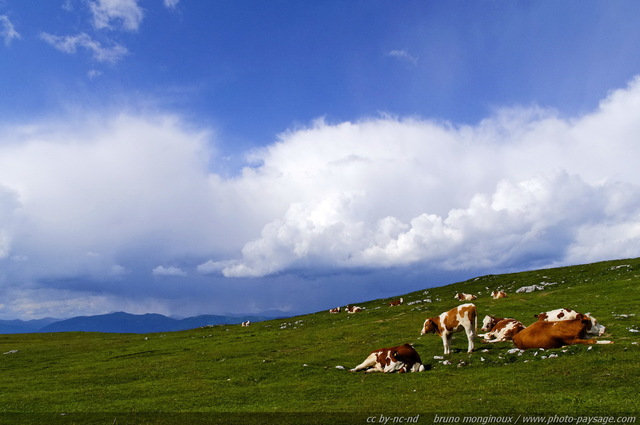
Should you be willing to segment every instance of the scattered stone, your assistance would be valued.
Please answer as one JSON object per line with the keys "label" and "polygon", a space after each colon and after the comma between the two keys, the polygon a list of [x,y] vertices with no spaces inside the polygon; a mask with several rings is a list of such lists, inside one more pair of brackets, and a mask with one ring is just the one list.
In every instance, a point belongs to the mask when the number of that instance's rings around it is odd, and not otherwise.
{"label": "scattered stone", "polygon": [[517,293],[528,293],[540,290],[544,290],[545,289],[544,286],[538,285],[531,285],[529,286],[525,286],[520,288],[515,291]]}
{"label": "scattered stone", "polygon": [[615,270],[623,268],[630,268],[633,266],[626,264],[624,265],[614,266],[610,267],[610,270]]}

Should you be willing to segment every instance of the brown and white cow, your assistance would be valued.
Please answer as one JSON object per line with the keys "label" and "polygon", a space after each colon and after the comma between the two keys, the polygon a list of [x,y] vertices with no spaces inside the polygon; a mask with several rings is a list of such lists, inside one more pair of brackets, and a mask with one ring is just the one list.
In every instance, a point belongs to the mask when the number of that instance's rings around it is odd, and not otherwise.
{"label": "brown and white cow", "polygon": [[551,321],[537,321],[515,335],[513,338],[515,345],[520,349],[542,348],[546,349],[557,348],[567,345],[582,344],[610,344],[614,342],[610,341],[589,339],[584,339],[588,331],[591,327],[591,321],[587,316],[579,314],[577,318],[571,320]]}
{"label": "brown and white cow", "polygon": [[379,349],[372,351],[363,363],[362,363],[349,371],[354,372],[363,370],[367,373],[376,372],[382,372],[386,373],[397,372],[401,373],[412,372],[423,372],[425,368],[417,351],[409,344],[405,344],[400,346]]}
{"label": "brown and white cow", "polygon": [[512,340],[514,335],[526,328],[520,321],[512,318],[499,318],[488,315],[483,319],[483,325],[481,329],[485,334],[479,336],[483,338],[484,342],[488,342],[492,343],[501,342]]}
{"label": "brown and white cow", "polygon": [[471,353],[474,348],[474,340],[476,336],[477,322],[477,313],[475,305],[471,303],[467,303],[442,313],[436,317],[426,319],[421,332],[422,335],[432,332],[441,336],[444,347],[444,354],[450,354],[450,343],[453,333],[464,330],[468,339],[468,352]]}
{"label": "brown and white cow", "polygon": [[247,327],[250,326],[251,322],[248,320],[241,323],[242,328],[243,327]]}
{"label": "brown and white cow", "polygon": [[591,320],[591,326],[587,333],[591,335],[598,336],[603,335],[606,330],[606,327],[598,323],[597,319],[593,317],[588,313],[583,315],[574,310],[563,308],[553,310],[534,315],[538,321],[554,321],[573,320],[581,316],[585,316]]}
{"label": "brown and white cow", "polygon": [[456,296],[455,294],[454,299],[456,299],[460,301],[467,301],[476,300],[477,298],[478,297],[472,294],[460,293],[456,293]]}
{"label": "brown and white cow", "polygon": [[353,314],[354,313],[361,312],[362,310],[362,308],[358,306],[353,306],[347,305],[345,308],[348,314],[349,313]]}
{"label": "brown and white cow", "polygon": [[340,307],[336,307],[336,308],[331,309],[330,308],[329,313],[333,314],[340,313],[341,309]]}
{"label": "brown and white cow", "polygon": [[402,305],[404,301],[403,298],[399,298],[401,299],[391,301],[388,303],[390,307]]}
{"label": "brown and white cow", "polygon": [[492,291],[491,295],[493,299],[497,299],[506,298],[507,296],[506,292],[502,290],[494,290],[496,291]]}

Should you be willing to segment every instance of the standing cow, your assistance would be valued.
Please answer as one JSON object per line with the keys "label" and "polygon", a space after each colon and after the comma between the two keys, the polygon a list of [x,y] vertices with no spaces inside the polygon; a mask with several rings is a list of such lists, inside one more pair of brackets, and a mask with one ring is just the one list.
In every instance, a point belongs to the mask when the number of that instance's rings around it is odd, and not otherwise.
{"label": "standing cow", "polygon": [[421,332],[422,335],[432,332],[441,336],[444,347],[444,354],[450,354],[450,343],[453,333],[459,332],[464,330],[468,339],[468,353],[472,352],[474,348],[474,340],[476,336],[477,322],[477,313],[475,305],[471,303],[467,303],[442,313],[436,317],[426,319]]}

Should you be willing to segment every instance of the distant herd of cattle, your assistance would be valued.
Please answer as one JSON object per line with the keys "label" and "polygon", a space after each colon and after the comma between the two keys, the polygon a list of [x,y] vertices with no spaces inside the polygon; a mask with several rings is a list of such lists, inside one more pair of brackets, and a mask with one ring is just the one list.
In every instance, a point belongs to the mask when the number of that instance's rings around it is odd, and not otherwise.
{"label": "distant herd of cattle", "polygon": [[[559,309],[534,315],[536,322],[526,327],[518,320],[511,318],[500,318],[489,315],[485,316],[481,328],[484,334],[477,335],[478,316],[475,304],[467,303],[442,313],[438,316],[426,319],[421,330],[421,335],[432,333],[438,334],[442,339],[445,355],[451,353],[450,344],[453,333],[465,331],[468,341],[468,353],[473,352],[475,336],[482,337],[485,343],[512,341],[521,350],[536,348],[550,349],[575,344],[609,344],[614,342],[604,340],[584,339],[588,336],[601,336],[607,329],[588,313],[582,314],[570,309]],[[399,346],[379,349],[372,352],[363,362],[350,371],[383,372],[422,372],[425,368],[417,351],[409,343]],[[474,295],[457,293],[454,298],[460,301],[470,301],[478,298]],[[508,295],[503,291],[493,291],[491,295],[494,299],[504,298]],[[344,308],[349,313],[359,312],[363,308],[355,306],[348,306]],[[401,298],[388,303],[390,307],[401,305],[405,301]],[[329,310],[330,313],[340,313],[341,307]]]}

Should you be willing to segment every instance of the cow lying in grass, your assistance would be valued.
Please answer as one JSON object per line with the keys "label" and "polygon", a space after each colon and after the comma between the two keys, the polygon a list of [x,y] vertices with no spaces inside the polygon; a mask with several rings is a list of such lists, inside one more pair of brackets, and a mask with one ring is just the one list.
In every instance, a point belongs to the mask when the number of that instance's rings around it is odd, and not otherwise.
{"label": "cow lying in grass", "polygon": [[469,301],[476,300],[477,298],[477,296],[472,294],[462,293],[456,293],[456,294],[453,299],[457,299],[459,301]]}
{"label": "cow lying in grass", "polygon": [[492,291],[491,295],[493,299],[497,299],[506,298],[507,296],[506,292],[502,290],[494,290],[496,291]]}
{"label": "cow lying in grass", "polygon": [[606,331],[606,327],[598,323],[597,319],[593,317],[588,313],[583,315],[574,310],[563,308],[554,310],[534,315],[538,321],[555,321],[574,320],[580,316],[584,316],[590,319],[591,323],[591,326],[587,332],[588,335],[601,336]]}
{"label": "cow lying in grass", "polygon": [[580,344],[609,344],[614,342],[602,340],[598,341],[594,339],[584,339],[587,332],[591,329],[592,323],[590,317],[578,313],[576,319],[550,322],[544,321],[538,321],[516,334],[513,338],[515,345],[520,349],[542,348],[546,349],[557,348],[567,345]]}
{"label": "cow lying in grass", "polygon": [[423,372],[425,368],[417,351],[409,344],[405,344],[400,346],[379,349],[370,353],[363,363],[362,363],[349,371],[354,372],[363,370],[367,373],[378,372],[390,373],[395,372],[403,373],[410,372]]}
{"label": "cow lying in grass", "polygon": [[387,304],[391,307],[398,306],[402,304],[403,304],[404,301],[403,298],[399,298],[401,299],[391,301]]}
{"label": "cow lying in grass", "polygon": [[481,329],[485,334],[478,335],[486,342],[494,343],[508,341],[513,339],[514,335],[526,328],[520,321],[512,318],[499,318],[488,315],[483,319],[483,325]]}

